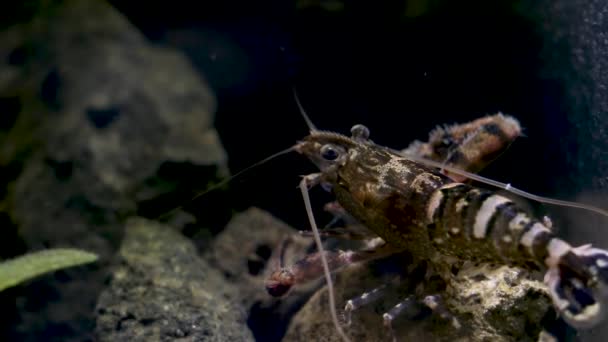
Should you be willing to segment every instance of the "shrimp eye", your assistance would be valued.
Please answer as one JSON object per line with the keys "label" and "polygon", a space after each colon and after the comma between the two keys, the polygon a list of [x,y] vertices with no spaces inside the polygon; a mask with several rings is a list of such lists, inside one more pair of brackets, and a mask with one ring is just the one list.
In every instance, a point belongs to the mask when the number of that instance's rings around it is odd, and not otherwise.
{"label": "shrimp eye", "polygon": [[370,134],[370,133],[369,129],[365,126],[361,124],[356,124],[358,125],[354,125],[351,129],[351,132],[353,139],[360,141],[364,141],[368,139]]}
{"label": "shrimp eye", "polygon": [[328,144],[321,147],[320,152],[322,158],[329,161],[333,161],[335,160],[339,157],[339,153],[335,147],[329,144]]}

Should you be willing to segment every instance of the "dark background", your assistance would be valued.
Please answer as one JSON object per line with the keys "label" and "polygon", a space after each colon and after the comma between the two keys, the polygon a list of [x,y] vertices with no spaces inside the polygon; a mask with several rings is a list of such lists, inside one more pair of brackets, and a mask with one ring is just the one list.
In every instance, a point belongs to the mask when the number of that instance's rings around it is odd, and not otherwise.
{"label": "dark background", "polygon": [[[231,170],[235,172],[273,153],[289,146],[308,132],[296,106],[291,90],[295,87],[306,110],[319,128],[347,133],[352,125],[362,123],[369,127],[375,142],[396,148],[404,148],[414,139],[426,140],[428,132],[437,125],[461,122],[501,111],[519,118],[527,136],[518,140],[504,156],[483,174],[549,196],[572,197],[589,187],[591,181],[572,178],[581,145],[573,127],[567,85],[559,74],[570,68],[568,46],[549,43],[542,26],[548,14],[522,3],[503,1],[488,3],[480,1],[458,2],[427,1],[327,2],[320,1],[300,2],[269,1],[252,3],[241,1],[191,3],[186,1],[173,2],[171,6],[153,2],[144,9],[136,2],[114,1],[115,5],[153,41],[182,49],[213,87],[219,101],[216,125],[229,156]],[[233,183],[243,206],[256,204],[297,226],[305,225],[304,213],[296,186],[300,175],[315,170],[297,155],[290,155],[253,170]]]}

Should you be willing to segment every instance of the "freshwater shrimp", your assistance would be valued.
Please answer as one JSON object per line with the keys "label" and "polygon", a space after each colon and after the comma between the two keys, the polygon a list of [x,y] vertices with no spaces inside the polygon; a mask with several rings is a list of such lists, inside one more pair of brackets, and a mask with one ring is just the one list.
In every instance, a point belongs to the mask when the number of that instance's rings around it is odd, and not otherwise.
{"label": "freshwater shrimp", "polygon": [[[436,129],[427,143],[416,142],[402,152],[375,144],[369,137],[369,130],[363,125],[353,125],[350,137],[337,133],[317,130],[302,110],[311,132],[292,148],[308,158],[319,168],[319,172],[304,176],[300,185],[310,222],[319,251],[289,266],[281,267],[267,279],[266,289],[273,296],[284,296],[293,286],[326,276],[332,319],[339,334],[348,342],[348,337],[342,329],[336,310],[330,273],[353,264],[384,257],[407,250],[418,260],[424,260],[435,274],[440,276],[448,289],[453,278],[445,270],[469,261],[496,263],[545,272],[544,281],[553,304],[561,319],[576,329],[594,327],[604,318],[608,296],[608,251],[587,245],[574,247],[554,233],[549,217],[536,218],[511,199],[496,192],[478,188],[466,182],[467,178],[484,179],[474,175],[506,149],[521,132],[519,122],[512,117],[500,114],[482,118],[466,124]],[[376,242],[364,251],[324,251],[308,199],[308,188],[319,185],[335,195],[336,202],[332,207],[367,230],[366,234],[356,233]],[[444,293],[428,293],[416,299],[451,321],[456,330],[460,324],[443,304]],[[373,290],[354,300],[347,301],[345,312],[350,312],[375,297],[380,291]],[[383,316],[388,327],[404,306],[405,300]],[[602,209],[553,200],[546,202],[582,207],[608,216]],[[326,229],[324,235],[345,237],[354,236],[348,232]],[[531,195],[498,182],[505,189],[526,196]],[[547,332],[541,332],[541,339],[550,337]]]}

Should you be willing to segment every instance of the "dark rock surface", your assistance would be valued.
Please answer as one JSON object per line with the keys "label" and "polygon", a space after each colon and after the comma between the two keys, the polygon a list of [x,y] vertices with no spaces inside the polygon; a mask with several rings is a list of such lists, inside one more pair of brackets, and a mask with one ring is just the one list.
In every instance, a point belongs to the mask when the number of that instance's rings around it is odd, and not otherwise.
{"label": "dark rock surface", "polygon": [[169,227],[152,221],[134,217],[128,221],[124,240],[119,252],[119,264],[113,272],[108,288],[100,295],[97,305],[97,319],[96,336],[98,341],[217,341],[254,341],[245,321],[246,313],[235,299],[239,297],[236,285],[226,282],[222,273],[212,267],[203,259],[198,257],[196,249],[192,242]]}
{"label": "dark rock surface", "polygon": [[[562,129],[562,138],[557,146],[561,152],[563,159],[568,161],[567,176],[561,184],[560,193],[573,193],[578,201],[595,205],[604,208],[608,208],[608,122],[608,39],[608,9],[604,1],[559,0],[561,1],[522,1],[523,14],[537,17],[537,31],[543,38],[543,62],[542,74],[545,78],[558,80],[561,94],[560,98],[548,98],[554,111],[546,116],[547,126],[556,129],[560,129],[551,114],[565,113],[567,130]],[[590,242],[602,248],[608,248],[608,221],[605,217],[582,211],[566,210],[562,230],[573,243],[582,244]],[[608,326],[602,323],[597,328],[581,333],[583,341],[605,341],[608,335]]]}
{"label": "dark rock surface", "polygon": [[567,136],[577,142],[563,149],[568,153],[564,157],[572,162],[573,182],[578,190],[592,190],[599,192],[608,188],[608,104],[608,100],[605,95],[608,84],[608,42],[605,38],[608,33],[608,10],[603,1],[562,0],[558,1],[524,2],[528,14],[532,13],[538,17],[537,31],[543,36],[543,57],[545,62],[542,69],[542,75],[559,80],[564,97],[555,100],[562,111],[566,111],[570,130]]}
{"label": "dark rock surface", "polygon": [[[0,127],[0,177],[8,186],[3,194],[2,215],[4,235],[2,246],[2,257],[43,248],[65,246],[77,247],[97,253],[102,258],[94,265],[53,274],[22,288],[1,295],[10,319],[3,320],[2,334],[8,339],[79,341],[88,337],[94,325],[93,309],[107,271],[107,265],[120,243],[124,219],[135,213],[158,217],[164,208],[146,205],[147,200],[175,189],[180,181],[189,182],[189,187],[201,189],[226,173],[226,157],[213,125],[215,98],[205,81],[194,71],[186,58],[174,50],[153,46],[124,17],[103,1],[31,1],[24,5],[29,16],[0,32],[0,108],[3,112]],[[179,171],[194,170],[187,174]]]}
{"label": "dark rock surface", "polygon": [[[460,271],[457,282],[448,296],[447,304],[462,326],[458,331],[450,323],[428,314],[397,318],[392,324],[398,341],[537,341],[541,326],[540,321],[552,305],[542,282],[528,279],[519,269],[504,267],[500,268],[483,266],[475,266]],[[331,320],[328,305],[327,288],[323,288],[314,295],[292,320],[284,340],[285,342],[316,341],[341,341]],[[382,315],[412,293],[403,292],[403,286],[389,287],[381,300],[353,312],[352,324],[344,329],[353,341],[391,341],[391,336],[383,324]],[[387,282],[387,278],[380,276],[367,265],[361,265],[341,273],[336,279],[337,310],[342,309],[347,300],[358,296]]]}
{"label": "dark rock surface", "polygon": [[285,255],[285,262],[290,263],[304,256],[311,244],[311,239],[295,236],[293,229],[260,209],[250,208],[244,212],[237,214],[217,237],[203,257],[199,257],[193,243],[177,233],[170,227],[140,218],[130,219],[119,255],[119,260],[107,288],[100,296],[97,305],[96,338],[101,341],[161,341],[176,338],[195,341],[245,341],[254,339],[260,341],[280,341],[291,317],[304,303],[318,286],[315,282],[294,290],[291,295],[283,299],[274,299],[266,293],[263,282],[276,265],[278,248],[286,238],[290,238]]}
{"label": "dark rock surface", "polygon": [[285,263],[290,264],[303,257],[312,245],[312,239],[296,236],[294,229],[288,226],[268,213],[257,208],[250,208],[245,211],[236,215],[216,238],[210,250],[206,255],[212,265],[221,271],[225,278],[226,282],[239,289],[239,300],[242,306],[249,311],[248,323],[257,341],[280,341],[293,314],[299,309],[318,286],[318,283],[312,283],[302,287],[294,289],[287,297],[280,299],[273,298],[265,291],[264,282],[270,272],[278,267],[278,254],[280,246],[286,238],[290,238],[285,251]]}

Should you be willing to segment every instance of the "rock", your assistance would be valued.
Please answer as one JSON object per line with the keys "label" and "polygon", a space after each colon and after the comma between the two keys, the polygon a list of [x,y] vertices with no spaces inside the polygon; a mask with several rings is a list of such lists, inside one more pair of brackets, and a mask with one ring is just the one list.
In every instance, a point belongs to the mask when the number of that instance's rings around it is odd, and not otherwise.
{"label": "rock", "polygon": [[[19,340],[40,340],[52,335],[61,341],[80,340],[91,331],[95,301],[102,288],[109,262],[120,242],[125,218],[135,214],[157,216],[179,203],[172,202],[163,208],[150,200],[187,184],[188,198],[192,189],[200,190],[227,173],[226,156],[213,125],[216,100],[206,81],[195,72],[186,57],[175,51],[150,44],[140,32],[105,1],[30,1],[26,6],[32,15],[0,32],[0,107],[3,113],[0,122],[0,177],[5,184],[11,184],[2,195],[3,236],[16,236],[13,240],[2,242],[2,246],[18,245],[15,241],[23,241],[23,250],[10,252],[17,254],[50,247],[74,247],[100,254],[100,261],[94,266],[68,270],[38,280],[19,292],[16,307],[18,314],[15,324],[5,323],[8,334]],[[220,210],[211,210],[203,214],[210,218]],[[0,257],[10,257],[3,247]]]}
{"label": "rock", "polygon": [[312,239],[296,236],[295,230],[266,212],[257,208],[250,208],[245,211],[234,216],[227,226],[216,238],[207,256],[211,264],[218,268],[224,276],[226,282],[239,289],[238,299],[243,307],[249,309],[249,316],[248,321],[257,341],[279,341],[284,334],[289,320],[311,295],[313,290],[318,287],[318,283],[314,283],[295,289],[287,297],[280,299],[273,298],[265,291],[264,282],[272,270],[276,269],[280,247],[286,238],[290,238],[285,253],[285,263],[289,264],[304,256],[312,244]]}
{"label": "rock", "polygon": [[285,258],[287,263],[293,262],[305,254],[312,244],[312,239],[297,236],[294,229],[261,209],[253,207],[236,215],[216,238],[208,256],[212,264],[224,273],[228,279],[242,287],[241,295],[244,306],[250,306],[256,302],[266,301],[269,297],[264,288],[264,282],[267,276],[275,265],[278,250],[281,244],[285,239],[289,239]]}
{"label": "rock", "polygon": [[[582,202],[605,208],[608,189],[608,159],[606,153],[608,149],[608,98],[605,91],[608,86],[608,10],[603,1],[564,0],[554,1],[523,1],[521,8],[534,22],[538,32],[543,38],[542,52],[540,56],[543,61],[542,74],[553,89],[558,89],[557,96],[547,97],[550,110],[545,119],[546,124],[560,137],[559,143],[554,147],[560,157],[569,162],[565,167],[566,175],[557,186],[557,196]],[[584,244],[592,242],[595,246],[606,249],[608,245],[605,230],[607,226],[606,218],[582,210],[567,210],[565,216],[565,224],[558,226],[570,242],[577,244]],[[581,338],[585,341],[606,341],[608,334],[608,326],[604,323],[589,331],[581,331]],[[555,123],[560,115],[568,120],[559,127]]]}
{"label": "rock", "polygon": [[108,287],[101,295],[97,304],[96,340],[117,342],[124,341],[254,341],[251,333],[245,323],[245,312],[238,303],[232,300],[237,297],[236,286],[226,282],[220,273],[197,255],[197,251],[192,242],[177,233],[170,227],[140,218],[135,218],[128,221],[124,240],[119,252],[120,261],[113,273]]}
{"label": "rock", "polygon": [[[545,285],[538,280],[531,279],[527,273],[517,268],[504,266],[498,267],[485,264],[463,268],[458,275],[457,281],[452,292],[453,296],[449,304],[458,314],[469,317],[466,321],[469,326],[466,330],[471,336],[465,337],[464,340],[480,341],[495,340],[537,341],[539,332],[542,328],[541,321],[546,314],[552,312],[552,304]],[[447,335],[443,338],[449,340]]]}
{"label": "rock", "polygon": [[578,0],[572,1],[562,0],[560,1],[522,1],[522,8],[535,23],[538,31],[543,37],[542,56],[544,63],[542,71],[543,76],[556,83],[556,87],[560,88],[559,98],[552,99],[555,103],[552,107],[551,116],[546,118],[550,127],[554,116],[566,115],[568,127],[567,136],[563,137],[559,147],[565,158],[570,161],[569,179],[564,183],[565,193],[593,190],[599,192],[608,188],[608,160],[606,156],[608,136],[608,100],[605,95],[605,89],[608,84],[608,41],[604,37],[608,31],[607,10],[601,0],[586,1]]}
{"label": "rock", "polygon": [[[458,319],[462,326],[458,331],[449,323],[435,316],[419,315],[398,318],[392,323],[398,341],[536,341],[541,328],[540,323],[545,314],[551,310],[551,303],[543,284],[535,280],[531,280],[521,271],[515,268],[503,267],[497,268],[483,265],[463,267],[457,276],[458,280],[448,296],[447,305],[450,310]],[[331,320],[328,305],[327,291],[325,287],[316,293],[294,318],[283,341],[287,342],[310,341],[341,341]],[[355,311],[352,316],[352,324],[344,329],[353,341],[391,341],[390,335],[383,324],[382,315],[411,294],[400,285],[395,287],[389,286],[383,297],[377,302]],[[367,265],[358,265],[345,271],[337,276],[335,286],[338,310],[342,309],[346,301],[389,281],[388,278],[380,276]]]}

